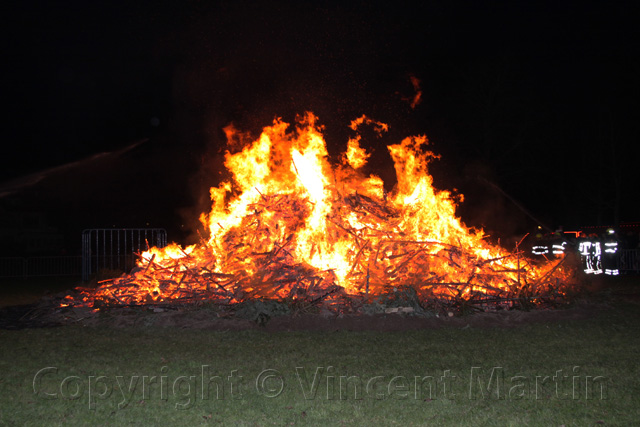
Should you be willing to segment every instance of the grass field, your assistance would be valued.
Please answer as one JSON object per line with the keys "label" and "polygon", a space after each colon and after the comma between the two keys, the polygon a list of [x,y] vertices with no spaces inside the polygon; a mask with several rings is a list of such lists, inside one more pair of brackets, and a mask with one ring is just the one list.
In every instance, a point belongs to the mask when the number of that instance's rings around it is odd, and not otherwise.
{"label": "grass field", "polygon": [[588,319],[531,324],[512,328],[446,328],[403,332],[275,332],[257,331],[229,332],[155,327],[117,328],[71,326],[13,331],[0,330],[0,425],[198,425],[221,424],[256,425],[575,425],[638,425],[640,418],[640,372],[638,361],[640,354],[640,307],[633,303],[620,302]]}

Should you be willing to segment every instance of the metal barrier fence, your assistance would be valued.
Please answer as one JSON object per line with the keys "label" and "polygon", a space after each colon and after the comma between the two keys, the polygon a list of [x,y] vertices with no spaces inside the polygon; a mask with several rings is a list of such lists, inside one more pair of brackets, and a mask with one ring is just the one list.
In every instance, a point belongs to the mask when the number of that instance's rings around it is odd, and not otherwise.
{"label": "metal barrier fence", "polygon": [[0,278],[20,278],[47,277],[80,276],[82,260],[81,256],[45,256],[41,257],[0,257]]}
{"label": "metal barrier fence", "polygon": [[167,245],[167,235],[165,229],[153,228],[137,228],[133,229],[92,229],[84,230],[82,234],[82,280],[86,281],[101,269],[120,270],[127,272],[135,266],[135,254],[144,252],[151,247],[163,247]]}
{"label": "metal barrier fence", "polygon": [[623,250],[619,250],[619,259],[618,266],[621,273],[640,274],[640,249],[625,249]]}

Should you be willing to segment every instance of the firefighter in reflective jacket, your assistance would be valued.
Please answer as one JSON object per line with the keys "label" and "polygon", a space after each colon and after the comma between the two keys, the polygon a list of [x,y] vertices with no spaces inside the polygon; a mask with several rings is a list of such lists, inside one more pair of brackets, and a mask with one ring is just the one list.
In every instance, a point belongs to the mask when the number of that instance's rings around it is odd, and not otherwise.
{"label": "firefighter in reflective jacket", "polygon": [[602,267],[606,275],[618,275],[619,271],[618,260],[619,256],[618,252],[619,246],[619,240],[617,234],[614,229],[608,229],[602,237]]}
{"label": "firefighter in reflective jacket", "polygon": [[545,239],[542,233],[542,228],[538,225],[538,232],[536,233],[534,242],[532,246],[532,255],[544,256],[550,253],[549,246],[548,242]]}
{"label": "firefighter in reflective jacket", "polygon": [[588,274],[601,274],[602,272],[601,259],[602,261],[601,252],[601,244],[595,233],[585,237],[582,233],[578,240],[579,246],[579,250],[583,263],[584,272]]}
{"label": "firefighter in reflective jacket", "polygon": [[564,238],[563,234],[559,229],[552,234],[550,242],[551,254],[557,258],[561,258],[565,253],[565,248],[568,242]]}

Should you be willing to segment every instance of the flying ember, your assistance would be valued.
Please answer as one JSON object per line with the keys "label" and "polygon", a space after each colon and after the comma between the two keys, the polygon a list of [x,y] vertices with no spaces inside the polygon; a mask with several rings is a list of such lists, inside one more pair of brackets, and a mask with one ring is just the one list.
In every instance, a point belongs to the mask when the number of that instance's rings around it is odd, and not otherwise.
{"label": "flying ember", "polygon": [[306,113],[293,128],[278,118],[253,141],[229,127],[225,129],[230,145],[224,164],[231,174],[230,180],[210,189],[212,209],[200,218],[209,233],[208,240],[185,248],[172,244],[164,248],[152,248],[141,255],[137,268],[130,274],[108,281],[84,298],[84,305],[97,302],[119,305],[163,303],[172,300],[238,302],[251,298],[324,298],[330,294],[376,296],[400,287],[412,287],[422,299],[451,297],[469,299],[482,295],[507,297],[521,294],[525,290],[534,297],[545,293],[548,285],[569,278],[570,271],[560,264],[562,259],[535,265],[524,258],[518,249],[512,252],[488,242],[482,230],[466,227],[456,215],[456,198],[450,192],[435,190],[428,168],[429,162],[438,156],[426,149],[429,140],[424,136],[410,137],[387,147],[394,163],[398,183],[392,192],[386,194],[381,177],[364,175],[362,170],[370,155],[361,145],[360,127],[370,126],[381,135],[388,127],[363,116],[351,123],[355,136],[349,140],[339,164],[331,164],[321,127],[312,113]]}

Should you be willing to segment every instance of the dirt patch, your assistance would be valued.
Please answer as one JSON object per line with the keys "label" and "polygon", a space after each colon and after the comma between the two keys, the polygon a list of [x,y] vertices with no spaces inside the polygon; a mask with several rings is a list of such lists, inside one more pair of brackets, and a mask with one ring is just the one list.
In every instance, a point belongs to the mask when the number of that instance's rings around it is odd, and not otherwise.
{"label": "dirt patch", "polygon": [[92,327],[113,327],[117,328],[148,327],[199,329],[222,331],[261,330],[268,332],[293,331],[382,331],[386,332],[446,328],[511,328],[534,323],[549,323],[588,319],[612,307],[607,304],[582,303],[569,308],[525,311],[517,310],[507,310],[459,316],[388,314],[299,314],[283,315],[258,321],[234,317],[220,317],[218,313],[208,309],[168,310],[156,312],[148,308],[127,308],[113,309],[98,314],[87,309],[73,309],[41,317],[40,325],[32,320],[28,327],[77,324]]}
{"label": "dirt patch", "polygon": [[223,331],[262,330],[267,332],[290,331],[398,331],[445,328],[511,328],[534,323],[552,323],[588,319],[606,311],[615,310],[619,304],[640,305],[640,284],[638,278],[601,281],[591,284],[586,295],[562,308],[524,310],[501,310],[490,312],[479,312],[467,315],[431,312],[427,310],[408,313],[378,313],[338,314],[323,309],[315,313],[286,312],[282,307],[282,303],[266,304],[272,315],[244,309],[245,317],[241,316],[241,310],[222,310],[214,305],[199,307],[121,307],[107,308],[97,311],[90,308],[60,308],[53,298],[44,298],[37,304],[7,307],[0,309],[0,329],[11,329],[59,326],[74,324],[95,327],[113,327],[117,328],[148,327],[200,329]]}

